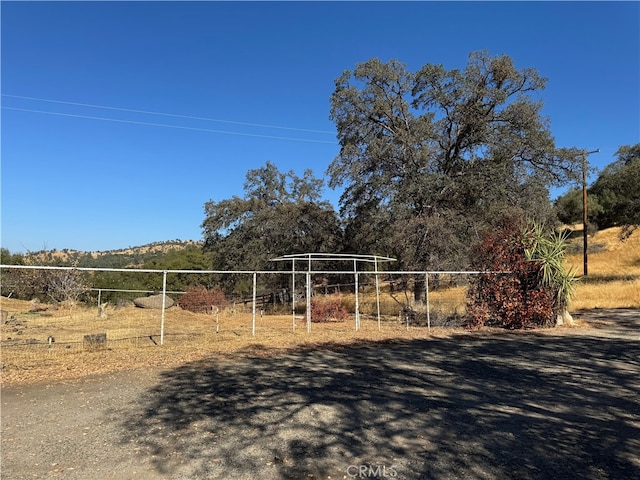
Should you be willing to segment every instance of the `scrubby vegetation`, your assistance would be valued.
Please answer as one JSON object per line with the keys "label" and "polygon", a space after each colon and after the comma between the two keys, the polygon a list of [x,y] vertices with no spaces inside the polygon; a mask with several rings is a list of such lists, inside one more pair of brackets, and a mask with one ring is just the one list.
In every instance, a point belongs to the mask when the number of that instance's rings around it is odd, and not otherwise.
{"label": "scrubby vegetation", "polygon": [[342,302],[340,295],[336,294],[323,297],[317,296],[311,299],[311,322],[342,322],[347,320],[350,316],[349,312]]}
{"label": "scrubby vegetation", "polygon": [[224,291],[218,286],[208,289],[203,286],[194,286],[188,288],[185,294],[180,297],[178,304],[182,309],[197,313],[212,313],[217,309],[221,309],[227,305],[227,300]]}

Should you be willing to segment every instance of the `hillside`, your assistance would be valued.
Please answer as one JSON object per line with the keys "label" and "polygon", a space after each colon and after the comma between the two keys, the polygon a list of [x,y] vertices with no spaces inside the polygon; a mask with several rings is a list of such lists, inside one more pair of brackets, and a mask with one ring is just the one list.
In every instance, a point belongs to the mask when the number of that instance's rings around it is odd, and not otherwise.
{"label": "hillside", "polygon": [[[640,276],[640,228],[636,229],[630,236],[624,238],[621,226],[602,230],[588,237],[588,269],[589,276],[599,277],[622,276],[627,276],[631,277]],[[583,267],[583,243],[581,229],[571,238],[568,259],[568,263],[575,268],[581,275]]]}
{"label": "hillside", "polygon": [[149,244],[116,250],[87,252],[68,249],[58,250],[44,250],[26,254],[25,258],[32,264],[57,265],[63,266],[75,264],[80,267],[102,267],[121,268],[139,266],[150,260],[159,258],[171,251],[183,249],[190,246],[202,246],[204,242],[189,240],[173,240],[161,242],[154,242]]}
{"label": "hillside", "polygon": [[571,239],[570,251],[575,252],[567,256],[567,265],[575,271],[579,279],[576,288],[575,296],[572,305],[575,310],[598,308],[640,308],[640,228],[636,229],[631,235],[626,238],[621,237],[622,230],[619,226],[597,232],[588,238],[588,276],[583,276],[583,265],[582,238],[575,237]]}

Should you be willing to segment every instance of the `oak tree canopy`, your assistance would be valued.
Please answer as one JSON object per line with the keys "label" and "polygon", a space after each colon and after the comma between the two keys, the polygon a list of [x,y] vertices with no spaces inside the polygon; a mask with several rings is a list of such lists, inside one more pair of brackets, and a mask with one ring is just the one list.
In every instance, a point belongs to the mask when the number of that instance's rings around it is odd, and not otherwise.
{"label": "oak tree canopy", "polygon": [[410,72],[404,64],[396,60],[385,62],[373,58],[343,73],[335,82],[335,90],[331,97],[331,118],[336,124],[340,150],[328,169],[329,186],[345,188],[340,203],[340,211],[346,222],[347,239],[369,252],[399,257],[404,269],[464,268],[468,262],[469,246],[492,221],[506,213],[521,213],[541,222],[551,215],[547,188],[574,178],[580,167],[580,159],[575,148],[557,148],[551,133],[549,120],[541,114],[542,103],[538,96],[547,82],[532,68],[518,69],[507,55],[492,57],[486,52],[470,53],[466,68],[447,70],[442,65],[426,64],[416,72]]}

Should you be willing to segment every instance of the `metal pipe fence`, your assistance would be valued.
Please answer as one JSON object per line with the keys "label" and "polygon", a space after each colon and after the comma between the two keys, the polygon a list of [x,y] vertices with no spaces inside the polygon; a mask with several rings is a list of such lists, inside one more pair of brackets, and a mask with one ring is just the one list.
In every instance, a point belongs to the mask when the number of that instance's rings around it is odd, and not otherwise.
{"label": "metal pipe fence", "polygon": [[[460,326],[465,314],[466,286],[472,276],[487,272],[471,271],[381,271],[376,262],[374,270],[359,270],[355,261],[353,269],[339,271],[316,269],[308,261],[305,270],[232,271],[204,270],[165,270],[11,265],[0,265],[3,321],[2,348],[44,347],[48,350],[64,348],[74,350],[95,348],[89,336],[106,333],[110,342],[141,346],[164,345],[168,339],[172,342],[193,337],[220,339],[224,336],[246,336],[299,334],[300,326],[305,327],[307,334],[312,334],[312,323],[319,332],[332,330],[364,332],[418,328],[425,328],[429,333],[433,327]],[[158,310],[127,309],[114,305],[107,319],[99,319],[92,311],[71,302],[65,307],[53,302],[31,302],[35,306],[28,310],[12,306],[17,290],[16,281],[33,282],[31,291],[37,290],[37,276],[33,272],[65,272],[70,275],[80,272],[87,274],[85,291],[97,293],[98,309],[104,292],[147,295],[152,292],[161,295],[162,303]],[[214,324],[212,317],[187,313],[167,307],[166,301],[172,296],[183,295],[185,291],[168,289],[168,279],[175,275],[205,275],[216,275],[224,280],[230,276],[246,279],[251,290],[233,300],[225,309],[217,309]],[[154,282],[161,278],[162,289],[111,288],[90,283],[97,272],[125,272],[133,275],[150,274]],[[352,321],[316,323],[312,317],[312,296],[328,302],[334,299],[348,310]],[[288,279],[288,286],[279,292],[266,293],[259,291],[275,274]],[[323,283],[317,279],[338,278],[353,280],[343,283]],[[423,295],[416,295],[413,287],[421,283],[425,286]],[[40,284],[40,296],[45,297],[51,285]],[[283,302],[268,303],[279,295]],[[286,319],[287,304],[290,308],[288,326]],[[304,286],[300,287],[300,278],[304,278]]]}

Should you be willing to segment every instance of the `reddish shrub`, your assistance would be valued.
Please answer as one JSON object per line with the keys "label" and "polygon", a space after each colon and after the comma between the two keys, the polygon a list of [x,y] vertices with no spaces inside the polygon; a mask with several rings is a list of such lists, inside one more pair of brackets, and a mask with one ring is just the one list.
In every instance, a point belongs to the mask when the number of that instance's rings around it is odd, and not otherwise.
{"label": "reddish shrub", "polygon": [[479,328],[485,325],[516,329],[530,328],[550,325],[554,317],[553,306],[553,296],[549,289],[542,287],[539,280],[541,267],[541,263],[526,260],[525,251],[530,245],[531,239],[526,236],[520,222],[510,222],[497,229],[485,233],[476,253],[480,269],[499,273],[481,273],[472,283],[469,289],[467,311],[470,317],[468,327]]}
{"label": "reddish shrub", "polygon": [[211,289],[208,289],[203,286],[194,286],[187,289],[186,293],[179,299],[178,304],[183,309],[197,313],[210,313],[214,307],[222,308],[228,304],[224,293],[220,287],[216,286]]}
{"label": "reddish shrub", "polygon": [[320,323],[325,322],[340,322],[345,321],[349,318],[349,314],[346,308],[342,304],[338,294],[322,298],[315,297],[311,299],[311,321]]}

